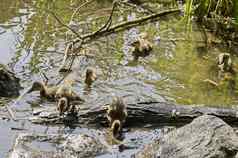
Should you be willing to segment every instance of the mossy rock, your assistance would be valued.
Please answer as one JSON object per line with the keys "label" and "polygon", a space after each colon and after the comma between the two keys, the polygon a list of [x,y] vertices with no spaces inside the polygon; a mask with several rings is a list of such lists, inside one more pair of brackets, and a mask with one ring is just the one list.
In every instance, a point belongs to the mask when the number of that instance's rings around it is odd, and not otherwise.
{"label": "mossy rock", "polygon": [[15,97],[19,95],[19,91],[21,88],[20,83],[20,79],[16,77],[14,73],[8,70],[4,65],[0,64],[0,97]]}

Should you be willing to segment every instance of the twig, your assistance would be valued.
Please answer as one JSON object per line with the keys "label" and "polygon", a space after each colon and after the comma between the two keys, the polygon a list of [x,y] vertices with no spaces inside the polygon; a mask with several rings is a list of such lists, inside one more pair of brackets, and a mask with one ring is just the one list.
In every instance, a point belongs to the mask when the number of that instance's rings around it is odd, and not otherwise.
{"label": "twig", "polygon": [[17,120],[13,111],[10,106],[6,105],[6,108],[10,116],[13,121],[17,121]]}
{"label": "twig", "polygon": [[49,79],[46,75],[45,73],[40,70],[40,75],[46,80],[44,82],[46,86],[48,83]]}
{"label": "twig", "polygon": [[[75,59],[75,58],[78,56],[74,55],[72,60],[71,60],[69,68],[68,67],[67,71],[63,77],[63,78],[59,80],[56,84],[57,85],[59,85],[63,80],[64,82],[64,79],[68,76],[70,72]],[[64,65],[66,61],[68,57],[68,50],[72,48],[73,50],[73,42],[72,44],[68,44],[67,49],[66,47],[65,57],[65,61],[63,61],[64,63],[63,63]],[[83,39],[79,45],[78,49],[80,52],[81,47],[82,49]]]}
{"label": "twig", "polygon": [[61,67],[59,71],[61,71],[61,69],[63,69],[68,58],[69,52],[70,49],[71,51],[73,43],[72,42],[68,44],[67,44],[64,54],[64,56]]}
{"label": "twig", "polygon": [[78,7],[76,9],[73,13],[71,17],[70,21],[73,21],[74,18],[77,14],[81,8],[94,1],[95,0],[89,0],[87,1]]}
{"label": "twig", "polygon": [[119,5],[120,3],[126,5],[130,7],[137,8],[143,10],[143,12],[147,14],[149,14],[153,13],[151,14],[156,13],[154,11],[148,8],[146,8],[140,5],[133,3],[124,1],[120,1]]}
{"label": "twig", "polygon": [[72,32],[80,39],[82,39],[82,38],[78,33],[78,32],[73,29],[69,26],[63,23],[61,19],[53,12],[49,10],[47,10],[48,12],[52,14],[55,19],[56,19],[58,23],[62,25],[64,27],[68,29]]}
{"label": "twig", "polygon": [[209,79],[206,79],[202,81],[209,83],[214,86],[217,87],[220,85],[218,83],[214,81]]}
{"label": "twig", "polygon": [[116,1],[114,2],[113,3],[113,4],[111,12],[109,18],[105,24],[99,29],[94,33],[96,34],[103,30],[103,29],[108,30],[110,26],[111,26],[113,13],[116,7],[117,3]]}
{"label": "twig", "polygon": [[20,131],[27,130],[24,128],[12,127],[11,126],[11,130],[15,130]]}

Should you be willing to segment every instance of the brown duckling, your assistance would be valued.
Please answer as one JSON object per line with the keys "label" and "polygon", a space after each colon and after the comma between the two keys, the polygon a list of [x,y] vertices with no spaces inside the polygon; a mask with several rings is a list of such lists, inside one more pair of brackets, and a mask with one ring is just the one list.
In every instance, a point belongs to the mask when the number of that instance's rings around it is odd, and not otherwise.
{"label": "brown duckling", "polygon": [[229,53],[221,53],[221,55],[220,53],[218,57],[218,61],[217,63],[219,68],[221,72],[231,72],[232,70],[232,61]]}
{"label": "brown duckling", "polygon": [[139,57],[145,57],[149,55],[150,55],[151,51],[152,51],[152,47],[153,47],[151,43],[149,42],[147,38],[147,34],[145,33],[141,33],[136,41],[135,41],[130,45],[132,45],[134,49],[132,53],[133,56],[135,61],[139,59]]}
{"label": "brown duckling", "polygon": [[55,100],[55,95],[57,91],[58,87],[56,86],[49,87],[47,86],[43,83],[37,81],[35,82],[34,82],[32,86],[26,93],[29,93],[35,91],[40,91],[40,96],[43,97],[44,97],[51,100]]}
{"label": "brown duckling", "polygon": [[88,87],[90,87],[92,84],[97,78],[96,72],[95,69],[90,67],[91,68],[87,68],[86,73],[85,82]]}
{"label": "brown duckling", "polygon": [[84,101],[77,93],[73,91],[72,87],[73,81],[67,80],[61,85],[60,85],[56,92],[55,97],[57,99],[63,98],[64,97],[68,99],[68,102],[73,101]]}
{"label": "brown duckling", "polygon": [[65,112],[74,113],[76,112],[76,108],[75,105],[71,105],[66,97],[63,97],[59,99],[57,105],[57,110],[58,110],[60,115],[64,114]]}
{"label": "brown duckling", "polygon": [[113,136],[116,138],[118,137],[122,129],[122,127],[125,122],[127,116],[127,112],[126,105],[123,101],[122,98],[118,97],[114,97],[112,102],[107,108],[107,117],[108,121],[109,121]]}
{"label": "brown duckling", "polygon": [[57,108],[59,112],[60,116],[61,115],[68,110],[69,107],[69,103],[67,98],[65,97],[63,97],[59,99],[57,104]]}

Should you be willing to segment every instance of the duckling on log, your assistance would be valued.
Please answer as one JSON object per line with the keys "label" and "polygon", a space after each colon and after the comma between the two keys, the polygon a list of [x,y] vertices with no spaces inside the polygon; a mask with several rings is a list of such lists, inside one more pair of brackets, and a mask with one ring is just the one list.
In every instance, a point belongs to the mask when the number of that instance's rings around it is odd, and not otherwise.
{"label": "duckling on log", "polygon": [[67,98],[65,97],[63,97],[59,99],[57,105],[57,110],[58,110],[60,115],[64,114],[66,112],[71,113],[69,114],[73,114],[76,113],[76,109],[75,105],[70,104]]}
{"label": "duckling on log", "polygon": [[61,84],[57,90],[55,96],[56,99],[59,99],[64,97],[68,99],[68,102],[73,101],[84,101],[77,93],[73,91],[72,87],[73,81],[69,80],[65,80],[67,81],[63,81],[65,82]]}
{"label": "duckling on log", "polygon": [[57,86],[53,86],[49,87],[47,86],[43,83],[37,81],[33,83],[32,86],[26,93],[30,93],[34,91],[40,91],[40,96],[46,98],[50,100],[55,100],[55,95],[58,89],[58,87]]}
{"label": "duckling on log", "polygon": [[57,104],[57,108],[59,112],[60,116],[61,115],[68,110],[69,106],[68,99],[65,97],[63,97],[59,99]]}
{"label": "duckling on log", "polygon": [[123,101],[122,98],[118,97],[114,97],[112,102],[107,108],[107,117],[108,121],[109,121],[113,136],[116,138],[119,136],[122,129],[122,127],[125,122],[127,116],[127,112],[126,105]]}

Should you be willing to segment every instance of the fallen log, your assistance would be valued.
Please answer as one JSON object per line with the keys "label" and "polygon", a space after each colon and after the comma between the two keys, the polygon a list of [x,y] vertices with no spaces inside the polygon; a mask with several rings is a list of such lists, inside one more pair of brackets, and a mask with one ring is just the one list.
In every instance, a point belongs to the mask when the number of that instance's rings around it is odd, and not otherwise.
{"label": "fallen log", "polygon": [[[135,104],[128,104],[127,108],[128,110],[128,117],[125,126],[130,127],[134,127],[143,126],[147,127],[152,126],[165,126],[163,125],[181,126],[191,122],[195,118],[202,115],[207,114],[219,117],[232,126],[238,126],[238,111],[234,109],[209,107],[189,105],[177,105],[172,103],[158,102],[143,102]],[[69,115],[63,118],[58,116],[56,110],[52,112],[47,111],[50,115],[43,114],[42,116],[39,111],[34,118],[30,120],[35,123],[42,123],[53,124],[57,123],[61,124],[64,123],[72,125],[82,125],[103,126],[107,126],[106,113],[106,109],[101,106],[97,106],[97,108],[92,109],[85,111],[80,110],[76,116]]]}

